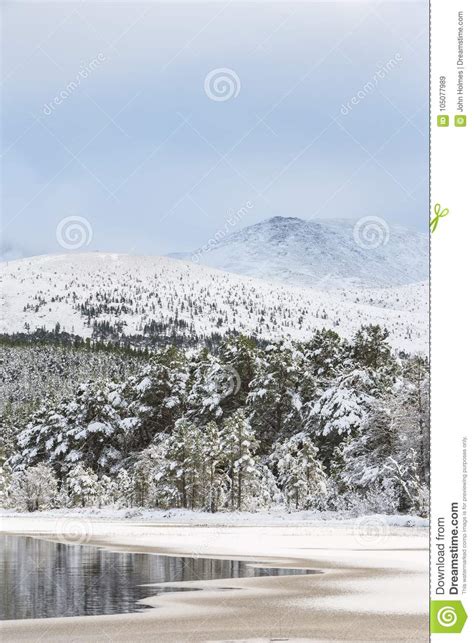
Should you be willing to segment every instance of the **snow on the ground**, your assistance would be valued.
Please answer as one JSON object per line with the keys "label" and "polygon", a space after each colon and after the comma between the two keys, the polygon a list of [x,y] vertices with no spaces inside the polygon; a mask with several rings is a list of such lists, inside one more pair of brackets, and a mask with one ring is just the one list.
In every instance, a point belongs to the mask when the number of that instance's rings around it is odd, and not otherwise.
{"label": "snow on the ground", "polygon": [[[180,510],[168,511],[144,511],[134,518],[125,519],[126,512],[104,508],[95,512],[89,510],[37,512],[23,515],[4,512],[1,521],[2,532],[47,538],[72,545],[103,546],[110,550],[240,560],[254,565],[314,569],[323,573],[230,580],[225,584],[236,591],[228,591],[216,606],[215,588],[222,587],[222,580],[189,581],[178,586],[198,586],[202,590],[191,597],[188,591],[151,596],[142,602],[160,609],[144,611],[130,624],[128,614],[124,625],[129,637],[149,620],[160,629],[166,619],[184,632],[188,624],[195,632],[197,616],[203,628],[214,619],[220,619],[221,632],[230,632],[220,640],[247,640],[252,630],[248,627],[240,629],[240,621],[260,623],[267,617],[272,620],[255,630],[255,641],[264,641],[278,616],[289,614],[305,627],[291,629],[301,642],[311,628],[318,633],[321,622],[325,623],[324,636],[329,633],[327,618],[334,624],[334,641],[348,626],[347,618],[354,614],[369,625],[363,640],[375,640],[372,634],[403,626],[410,633],[409,640],[424,640],[411,634],[422,633],[429,580],[428,567],[428,533],[426,520],[404,516],[368,516],[354,518],[323,515],[312,512],[249,514],[210,514]],[[65,634],[64,626],[74,622],[69,619],[56,619],[57,641]],[[119,615],[102,619],[104,626],[123,625]],[[91,621],[86,617],[75,620],[82,631]],[[20,635],[28,630],[26,622],[20,622],[16,627]],[[200,635],[199,640],[215,640],[214,631],[207,636]],[[180,641],[179,634],[165,640]]]}
{"label": "snow on the ground", "polygon": [[87,312],[94,311],[93,320],[118,324],[125,335],[141,334],[150,320],[173,327],[178,333],[204,335],[231,330],[270,339],[289,338],[307,340],[317,329],[330,328],[349,339],[363,324],[379,324],[389,329],[392,346],[400,349],[426,352],[428,303],[426,284],[413,284],[394,288],[369,290],[352,288],[327,291],[275,283],[229,273],[199,265],[164,257],[144,257],[98,253],[85,253],[34,257],[0,264],[3,312],[0,323],[0,333],[24,332],[27,326],[33,331],[40,326],[52,331],[59,321],[62,330],[88,337],[92,332],[92,325],[88,321]]}
{"label": "snow on the ground", "polygon": [[[342,612],[354,612],[360,614],[377,612],[382,615],[387,613],[410,614],[422,613],[426,607],[426,592],[419,583],[414,582],[410,574],[404,575],[400,574],[397,584],[393,588],[391,592],[387,592],[387,585],[386,578],[374,576],[363,580],[344,580],[344,593],[337,595],[300,598],[294,603],[301,609],[312,611],[316,609],[325,610],[332,610]],[[428,578],[426,574],[426,590],[428,585]],[[377,601],[372,600],[374,596],[378,596]],[[385,564],[390,563],[386,558]],[[394,594],[396,589],[396,601]]]}
{"label": "snow on the ground", "polygon": [[284,283],[320,289],[350,287],[378,287],[397,286],[427,279],[429,263],[429,238],[426,233],[387,223],[380,219],[370,217],[366,220],[342,219],[319,219],[305,220],[295,217],[276,216],[225,235],[213,243],[189,253],[174,255],[212,267],[243,275],[275,280]]}
{"label": "snow on the ground", "polygon": [[98,508],[83,508],[59,509],[30,513],[25,513],[8,510],[0,510],[0,525],[5,518],[24,517],[34,522],[35,518],[85,518],[97,520],[120,520],[133,522],[193,525],[200,526],[270,526],[274,525],[309,526],[327,526],[344,528],[360,526],[374,532],[384,527],[426,528],[430,525],[428,519],[417,516],[378,514],[363,516],[352,516],[348,513],[301,511],[272,510],[265,512],[219,512],[213,513],[184,509],[156,510],[140,508],[122,508],[106,507]]}

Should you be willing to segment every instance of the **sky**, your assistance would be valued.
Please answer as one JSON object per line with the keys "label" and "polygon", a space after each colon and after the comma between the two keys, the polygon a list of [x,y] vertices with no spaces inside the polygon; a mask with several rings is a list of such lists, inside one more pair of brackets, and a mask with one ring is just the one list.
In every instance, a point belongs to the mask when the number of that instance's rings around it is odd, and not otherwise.
{"label": "sky", "polygon": [[261,2],[247,3],[232,1],[187,3],[11,2],[4,5],[2,44],[2,257],[7,259],[74,249],[156,255],[198,249],[223,228],[237,229],[273,216],[294,216],[306,219],[380,217],[389,222],[427,231],[428,210],[428,2]]}

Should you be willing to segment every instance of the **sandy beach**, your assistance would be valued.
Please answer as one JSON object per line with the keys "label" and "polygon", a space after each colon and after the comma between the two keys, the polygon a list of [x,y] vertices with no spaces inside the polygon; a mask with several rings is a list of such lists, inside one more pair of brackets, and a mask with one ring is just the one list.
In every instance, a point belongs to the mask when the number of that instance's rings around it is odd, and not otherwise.
{"label": "sandy beach", "polygon": [[428,530],[422,527],[390,526],[379,532],[365,532],[350,522],[292,521],[282,524],[259,523],[258,516],[243,525],[221,524],[215,518],[212,524],[188,524],[171,520],[124,520],[75,516],[2,516],[1,531],[125,551],[238,559],[272,566],[315,569],[321,574],[188,582],[172,584],[199,587],[201,591],[153,595],[153,586],[145,603],[154,608],[133,614],[5,621],[1,630],[3,641],[157,641],[163,642],[224,641],[428,641]]}

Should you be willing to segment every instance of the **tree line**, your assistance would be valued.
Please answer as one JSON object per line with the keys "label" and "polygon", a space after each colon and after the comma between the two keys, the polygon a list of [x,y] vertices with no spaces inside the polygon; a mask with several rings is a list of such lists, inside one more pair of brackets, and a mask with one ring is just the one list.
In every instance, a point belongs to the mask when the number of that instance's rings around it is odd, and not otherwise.
{"label": "tree line", "polygon": [[81,384],[61,402],[47,400],[24,422],[10,430],[14,437],[0,480],[5,505],[36,509],[48,506],[79,506],[113,504],[122,506],[179,507],[212,511],[259,510],[284,503],[288,509],[349,510],[427,514],[429,476],[428,401],[428,365],[425,356],[396,353],[389,347],[387,330],[375,325],[362,326],[350,342],[329,330],[317,331],[308,342],[282,341],[260,345],[244,334],[225,338],[214,348],[167,346],[145,357],[137,372],[123,380],[101,378]]}

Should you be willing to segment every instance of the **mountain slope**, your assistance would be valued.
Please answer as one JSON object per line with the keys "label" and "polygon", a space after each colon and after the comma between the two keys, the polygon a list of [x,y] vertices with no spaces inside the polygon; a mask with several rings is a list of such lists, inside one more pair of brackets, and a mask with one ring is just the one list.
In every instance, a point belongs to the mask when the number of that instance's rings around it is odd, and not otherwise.
{"label": "mountain slope", "polygon": [[95,253],[35,257],[2,264],[0,270],[2,301],[0,332],[22,332],[42,327],[52,331],[58,321],[63,330],[90,337],[97,322],[116,326],[119,332],[129,335],[146,333],[152,323],[186,335],[201,336],[233,330],[270,339],[288,337],[306,340],[318,328],[332,328],[343,336],[350,337],[362,324],[377,323],[388,327],[393,345],[410,351],[427,349],[427,285],[421,284],[383,290],[342,290],[325,292],[307,288],[270,283],[164,257],[148,257]]}
{"label": "mountain slope", "polygon": [[317,220],[307,221],[292,217],[274,217],[228,235],[189,254],[177,253],[170,256],[221,269],[229,272],[303,286],[320,288],[359,287],[392,287],[421,281],[428,278],[428,262],[429,240],[427,235],[398,226],[388,225],[381,219],[372,216],[358,221],[350,220]]}

